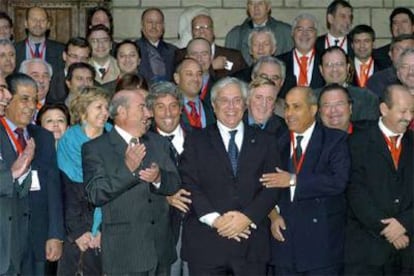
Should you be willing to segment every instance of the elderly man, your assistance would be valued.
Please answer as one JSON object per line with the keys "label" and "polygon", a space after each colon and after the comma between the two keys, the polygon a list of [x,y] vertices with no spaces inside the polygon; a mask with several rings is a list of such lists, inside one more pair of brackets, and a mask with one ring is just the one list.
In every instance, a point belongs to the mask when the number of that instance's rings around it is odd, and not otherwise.
{"label": "elderly man", "polygon": [[0,39],[0,73],[5,77],[13,73],[16,67],[16,51],[13,43],[8,39]]}
{"label": "elderly man", "polygon": [[278,152],[275,139],[264,132],[255,130],[242,122],[242,118],[246,107],[247,89],[244,83],[234,78],[224,78],[217,82],[212,90],[212,103],[217,119],[217,123],[201,131],[193,132],[186,139],[180,165],[183,184],[191,193],[192,202],[190,211],[184,223],[182,258],[189,262],[189,270],[191,275],[266,275],[266,262],[269,256],[269,223],[267,215],[274,205],[278,194],[278,189],[266,189],[260,184],[259,179],[262,173],[269,172],[279,165]]}
{"label": "elderly man", "polygon": [[414,165],[414,133],[406,130],[414,115],[414,98],[406,88],[400,85],[390,85],[384,93],[384,101],[380,104],[381,117],[376,124],[365,130],[353,134],[350,139],[350,146],[352,158],[352,167],[351,180],[347,190],[348,214],[346,233],[345,262],[345,275],[414,275],[414,248],[413,244],[414,216],[414,191],[413,187],[414,179],[413,169]]}
{"label": "elderly man", "polygon": [[284,189],[281,193],[277,209],[271,213],[273,239],[272,244],[272,264],[276,266],[274,275],[338,275],[342,268],[343,256],[345,217],[345,190],[349,175],[350,163],[346,133],[340,131],[327,128],[316,122],[315,118],[317,111],[317,100],[312,90],[307,87],[295,87],[289,91],[286,97],[285,119],[290,131],[281,138],[281,157],[284,162],[281,167],[277,167],[275,172],[264,174],[261,178],[262,183],[267,187],[279,187]]}
{"label": "elderly man", "polygon": [[[378,98],[372,92],[365,88],[356,87],[348,84],[347,82],[349,74],[350,66],[347,56],[343,49],[337,46],[334,46],[325,50],[321,57],[319,68],[324,79],[327,84],[336,83],[347,88],[353,100],[353,104],[352,121],[367,120],[376,120],[379,116],[379,109],[378,111],[379,102]],[[313,90],[318,98],[322,88]]]}
{"label": "elderly man", "polygon": [[265,131],[273,135],[279,139],[287,129],[284,120],[274,113],[276,101],[278,96],[279,89],[270,79],[258,77],[253,80],[249,85],[247,101],[247,109],[244,116],[244,123]]}
{"label": "elderly man", "polygon": [[252,62],[251,66],[247,67],[244,69],[239,71],[232,75],[232,76],[242,80],[246,82],[250,82],[251,78],[251,73],[254,65],[259,58],[266,56],[274,56],[276,52],[277,46],[277,42],[273,33],[270,29],[266,28],[262,28],[260,29],[256,29],[251,32],[248,38],[248,42],[249,52],[251,54],[253,62]]}
{"label": "elderly man", "polygon": [[356,25],[352,30],[349,35],[350,39],[352,48],[354,53],[353,62],[355,69],[354,78],[351,83],[356,86],[362,87],[366,87],[368,79],[376,72],[378,72],[386,68],[387,66],[382,64],[380,60],[373,56],[373,50],[375,39],[375,32],[373,28],[367,25]]}
{"label": "elderly man", "polygon": [[174,58],[177,47],[163,40],[164,29],[165,27],[164,15],[159,8],[152,7],[147,9],[142,13],[141,20],[141,38],[136,42],[140,50],[141,59],[141,63],[139,67],[139,74],[144,77],[149,84],[157,81],[164,80],[170,81],[174,72]]}
{"label": "elderly man", "polygon": [[[414,14],[410,8],[406,7],[396,7],[391,13],[389,17],[389,23],[390,31],[392,36],[392,40],[397,37],[405,34],[410,35],[414,34]],[[390,60],[389,52],[391,51],[391,46],[392,42],[381,47],[374,50],[374,56],[378,58],[387,68],[393,65],[392,57]]]}
{"label": "elderly man", "polygon": [[27,37],[26,39],[16,43],[16,63],[18,68],[22,62],[27,59],[40,58],[50,63],[54,71],[56,71],[63,66],[62,53],[64,49],[64,45],[56,41],[48,39],[46,34],[50,28],[50,18],[45,9],[37,6],[28,8],[26,12],[26,18],[24,23],[27,33]]}
{"label": "elderly man", "polygon": [[324,85],[324,81],[318,69],[318,65],[320,60],[320,53],[315,51],[315,44],[318,29],[317,20],[313,15],[305,13],[301,13],[293,20],[292,29],[292,35],[294,43],[294,48],[289,52],[277,57],[286,63],[286,78],[279,97],[284,98],[286,94],[292,87],[299,86],[307,86],[313,88],[318,88]]}
{"label": "elderly man", "polygon": [[414,98],[414,48],[409,48],[404,51],[400,56],[397,62],[397,76],[402,85],[406,87]]}
{"label": "elderly man", "polygon": [[30,76],[36,81],[38,94],[37,95],[38,102],[36,106],[37,112],[46,102],[46,97],[49,91],[50,83],[53,74],[53,70],[50,64],[42,59],[38,58],[32,58],[34,59],[29,59],[22,62],[19,69],[19,72],[23,73]]}
{"label": "elderly man", "polygon": [[174,74],[174,79],[177,85],[177,91],[181,98],[183,107],[182,108],[181,121],[184,128],[203,128],[215,122],[214,114],[210,106],[203,100],[199,94],[202,83],[202,66],[194,59],[190,58],[186,58],[178,65]]}
{"label": "elderly man", "polygon": [[[210,15],[201,14],[194,17],[191,22],[191,26],[192,38],[196,38],[200,37],[208,40],[211,45],[212,61],[212,65],[214,72],[215,77],[220,78],[227,76],[240,70],[247,66],[240,52],[241,51],[220,46],[215,43],[214,24]],[[179,64],[186,55],[186,48],[176,50],[175,57],[175,64]]]}
{"label": "elderly man", "polygon": [[292,42],[290,39],[291,28],[289,24],[280,21],[270,16],[271,12],[271,0],[247,0],[247,13],[249,17],[240,25],[233,27],[226,36],[225,43],[225,47],[236,49],[242,52],[243,57],[248,65],[252,65],[254,61],[249,51],[250,47],[248,47],[250,33],[253,31],[264,27],[270,30],[273,34],[278,42],[278,45],[276,54],[281,54],[290,50],[293,46]]}
{"label": "elderly man", "polygon": [[[30,219],[28,226],[26,223],[19,227],[28,227],[29,236],[27,247],[25,252],[22,270],[22,275],[44,275],[46,261],[56,261],[60,258],[62,251],[62,242],[64,235],[62,197],[60,179],[56,160],[55,141],[51,133],[40,127],[31,124],[37,102],[37,83],[31,78],[25,74],[17,73],[7,77],[8,86],[13,96],[5,113],[5,117],[1,121],[8,139],[6,147],[8,156],[16,157],[24,152],[27,146],[34,147],[33,139],[36,145],[36,150],[31,161],[29,174],[31,181],[29,196]],[[16,268],[21,264],[15,264]]]}
{"label": "elderly man", "polygon": [[164,196],[174,194],[178,189],[180,180],[176,167],[169,155],[170,147],[168,140],[156,134],[147,131],[148,121],[151,115],[146,105],[144,95],[146,91],[139,89],[118,91],[114,96],[109,107],[111,115],[114,121],[114,129],[85,144],[82,149],[82,159],[87,193],[92,203],[102,208],[103,217],[102,228],[102,254],[103,272],[107,275],[168,275],[171,265],[175,260],[174,240],[170,225],[168,206]]}
{"label": "elderly man", "polygon": [[353,54],[350,41],[348,37],[348,34],[351,29],[353,20],[353,8],[349,2],[344,0],[335,0],[327,7],[326,18],[326,22],[328,33],[325,34],[318,37],[316,41],[316,51],[322,53],[324,49],[334,46],[337,46],[341,48],[350,56],[354,55]]}
{"label": "elderly man", "polygon": [[28,245],[28,231],[29,217],[28,192],[31,184],[30,169],[30,165],[33,158],[35,146],[33,139],[29,140],[22,154],[18,154],[12,144],[5,126],[5,121],[4,117],[5,109],[12,98],[10,91],[4,78],[0,73],[0,184],[0,226],[0,250],[2,257],[0,260],[0,275],[16,275],[20,273]]}
{"label": "elderly man", "polygon": [[376,73],[370,77],[367,84],[367,88],[369,89],[381,99],[386,88],[390,85],[395,84],[399,84],[399,82],[396,71],[397,63],[401,54],[405,50],[410,48],[414,48],[414,35],[403,34],[393,39],[390,48],[390,50],[388,54],[392,60],[393,66],[383,70]]}

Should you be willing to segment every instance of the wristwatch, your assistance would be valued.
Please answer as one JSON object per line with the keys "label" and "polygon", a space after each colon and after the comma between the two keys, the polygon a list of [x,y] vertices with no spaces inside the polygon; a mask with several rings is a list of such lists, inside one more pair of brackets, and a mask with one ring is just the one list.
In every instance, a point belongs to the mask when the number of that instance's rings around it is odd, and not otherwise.
{"label": "wristwatch", "polygon": [[294,174],[290,174],[290,178],[289,183],[290,186],[295,186],[296,184],[296,175]]}

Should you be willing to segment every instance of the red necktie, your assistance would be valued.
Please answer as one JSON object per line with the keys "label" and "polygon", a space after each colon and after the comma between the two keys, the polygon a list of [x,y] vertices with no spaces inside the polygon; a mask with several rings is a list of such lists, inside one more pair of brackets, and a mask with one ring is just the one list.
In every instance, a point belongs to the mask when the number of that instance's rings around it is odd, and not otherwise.
{"label": "red necktie", "polygon": [[359,81],[360,87],[365,87],[368,79],[368,64],[362,63],[361,62],[360,68],[360,72]]}
{"label": "red necktie", "polygon": [[308,86],[307,73],[308,62],[308,58],[307,56],[303,56],[300,58],[300,62],[299,66],[300,72],[299,77],[298,86]]}
{"label": "red necktie", "polygon": [[391,143],[390,144],[390,148],[391,154],[394,164],[395,168],[398,168],[399,158],[400,152],[397,148],[397,140],[398,136],[390,136],[389,138]]}
{"label": "red necktie", "polygon": [[190,125],[197,128],[201,128],[202,127],[201,120],[199,113],[197,111],[195,104],[196,103],[192,101],[188,101],[188,105],[189,105],[191,109],[190,114]]}
{"label": "red necktie", "polygon": [[26,141],[24,137],[24,130],[21,128],[17,128],[16,127],[15,132],[17,135],[17,140],[19,143],[22,149],[23,150],[24,150],[27,144],[26,145]]}

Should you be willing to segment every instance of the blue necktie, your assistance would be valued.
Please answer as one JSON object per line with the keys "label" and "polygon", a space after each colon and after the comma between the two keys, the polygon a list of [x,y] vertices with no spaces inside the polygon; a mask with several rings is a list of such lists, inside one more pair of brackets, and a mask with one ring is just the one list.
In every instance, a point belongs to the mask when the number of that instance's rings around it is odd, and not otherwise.
{"label": "blue necktie", "polygon": [[39,58],[40,56],[40,47],[41,43],[35,43],[35,58]]}
{"label": "blue necktie", "polygon": [[230,159],[233,171],[233,174],[236,175],[237,171],[237,166],[238,154],[239,152],[237,146],[235,142],[235,136],[237,132],[237,130],[231,130],[233,131],[229,131],[230,137],[228,148],[228,152],[229,158]]}

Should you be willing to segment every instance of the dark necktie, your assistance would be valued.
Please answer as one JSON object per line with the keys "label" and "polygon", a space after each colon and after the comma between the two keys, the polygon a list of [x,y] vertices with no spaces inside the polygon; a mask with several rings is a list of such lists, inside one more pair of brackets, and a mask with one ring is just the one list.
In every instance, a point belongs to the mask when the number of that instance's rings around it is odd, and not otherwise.
{"label": "dark necktie", "polygon": [[35,58],[39,58],[40,56],[40,47],[41,43],[35,43]]}
{"label": "dark necktie", "polygon": [[103,79],[106,73],[106,69],[103,67],[99,68],[98,70],[101,76],[101,79]]}
{"label": "dark necktie", "polygon": [[130,140],[130,144],[134,145],[138,144],[138,139],[134,137],[133,136]]}
{"label": "dark necktie", "polygon": [[24,130],[21,128],[16,128],[15,131],[16,135],[17,133],[17,138],[18,142],[20,145],[23,151],[25,149],[26,145],[26,141],[24,137]]}
{"label": "dark necktie", "polygon": [[297,136],[296,137],[296,141],[295,156],[297,164],[299,164],[299,161],[302,155],[302,151],[301,142],[303,138],[303,136],[299,135]]}
{"label": "dark necktie", "polygon": [[179,154],[175,148],[173,143],[172,142],[173,138],[174,140],[175,135],[169,135],[167,136],[166,136],[169,141],[170,151],[170,155],[175,164],[178,166],[178,164]]}
{"label": "dark necktie", "polygon": [[229,158],[231,162],[233,173],[235,176],[237,172],[237,166],[238,154],[239,152],[237,146],[235,142],[235,136],[237,132],[237,130],[231,130],[233,131],[229,131],[230,137],[230,138],[228,146],[228,152]]}
{"label": "dark necktie", "polygon": [[336,47],[337,46],[339,45],[339,39],[335,39],[334,42]]}
{"label": "dark necktie", "polygon": [[264,125],[260,123],[255,123],[251,125],[253,128],[259,129],[263,129],[263,127]]}

